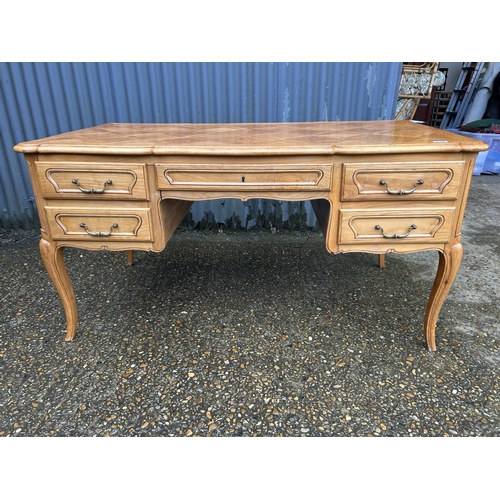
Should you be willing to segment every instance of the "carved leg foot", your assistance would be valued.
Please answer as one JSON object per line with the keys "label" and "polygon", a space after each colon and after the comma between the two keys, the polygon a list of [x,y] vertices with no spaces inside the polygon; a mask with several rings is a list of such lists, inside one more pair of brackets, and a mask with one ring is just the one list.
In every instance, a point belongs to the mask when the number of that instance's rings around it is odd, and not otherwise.
{"label": "carved leg foot", "polygon": [[458,243],[451,247],[447,247],[444,251],[439,253],[439,263],[437,272],[427,305],[424,329],[427,348],[431,351],[436,351],[435,334],[436,323],[440,311],[446,297],[454,281],[458,271],[462,257],[463,251],[461,243]]}
{"label": "carved leg foot", "polygon": [[39,245],[42,259],[48,273],[60,297],[65,313],[67,324],[67,331],[65,339],[68,341],[73,339],[76,332],[77,320],[77,305],[73,289],[65,265],[63,255],[63,247],[56,248],[53,242],[42,238]]}

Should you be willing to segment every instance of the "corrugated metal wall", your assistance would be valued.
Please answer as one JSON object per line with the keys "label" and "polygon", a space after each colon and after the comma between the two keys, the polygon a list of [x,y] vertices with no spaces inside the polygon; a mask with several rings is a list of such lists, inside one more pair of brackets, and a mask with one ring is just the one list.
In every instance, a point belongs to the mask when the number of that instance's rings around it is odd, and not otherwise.
{"label": "corrugated metal wall", "polygon": [[[25,63],[1,62],[0,70],[0,227],[27,227],[37,222],[32,190],[22,156],[11,149],[17,143],[108,122],[198,122],[282,122],[392,119],[394,115],[401,70],[401,63],[161,63]],[[267,200],[222,200],[195,203],[190,213],[191,224],[226,224],[236,227],[253,227],[266,224],[299,228],[315,225],[315,218],[309,203],[279,203]]]}

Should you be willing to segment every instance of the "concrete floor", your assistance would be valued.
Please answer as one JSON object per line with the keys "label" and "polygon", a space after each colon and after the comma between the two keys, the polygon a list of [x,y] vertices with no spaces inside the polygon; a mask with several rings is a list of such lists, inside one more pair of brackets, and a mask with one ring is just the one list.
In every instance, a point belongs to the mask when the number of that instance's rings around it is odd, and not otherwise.
{"label": "concrete floor", "polygon": [[0,231],[0,436],[498,436],[500,432],[500,176],[474,176],[463,226],[464,258],[456,281],[438,318],[436,353],[427,352],[423,338],[423,315],[437,265],[437,252],[387,256],[385,269],[379,269],[376,256],[360,254],[328,255],[319,232],[214,232],[178,231],[161,254],[137,252],[134,265],[127,268],[125,254],[66,249],[66,259],[79,307],[79,328],[74,342],[64,342],[65,322],[60,302],[38,254],[38,231]]}

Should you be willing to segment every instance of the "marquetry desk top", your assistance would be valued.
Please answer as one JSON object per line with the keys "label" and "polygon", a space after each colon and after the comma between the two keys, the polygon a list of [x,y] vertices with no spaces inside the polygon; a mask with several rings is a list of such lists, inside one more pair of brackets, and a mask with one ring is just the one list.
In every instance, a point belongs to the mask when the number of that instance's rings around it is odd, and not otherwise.
{"label": "marquetry desk top", "polygon": [[408,121],[360,121],[354,122],[233,123],[229,124],[151,124],[111,123],[17,144],[13,150],[24,153],[124,154],[133,155],[198,154],[202,155],[229,154],[233,155],[356,154],[382,153],[484,151],[484,143],[439,129],[417,125]]}

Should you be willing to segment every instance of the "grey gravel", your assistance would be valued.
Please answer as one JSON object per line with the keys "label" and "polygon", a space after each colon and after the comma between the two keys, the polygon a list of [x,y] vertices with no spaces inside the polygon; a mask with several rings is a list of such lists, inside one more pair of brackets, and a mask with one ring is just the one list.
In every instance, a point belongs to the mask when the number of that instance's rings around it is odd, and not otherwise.
{"label": "grey gravel", "polygon": [[79,325],[75,341],[64,342],[65,320],[60,301],[39,257],[37,230],[0,231],[0,436],[498,436],[500,432],[500,290],[500,176],[474,176],[463,226],[464,256],[458,277],[441,311],[437,329],[437,353],[427,352],[423,337],[423,315],[437,265],[437,252],[386,256],[386,269],[379,269],[377,256],[362,254],[328,255],[319,232],[265,231],[251,232],[178,230],[163,253],[136,252],[134,266],[126,267],[126,254],[66,249],[66,259],[79,307]]}

